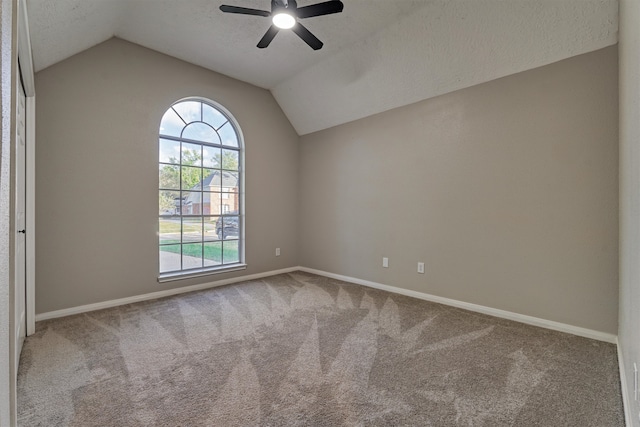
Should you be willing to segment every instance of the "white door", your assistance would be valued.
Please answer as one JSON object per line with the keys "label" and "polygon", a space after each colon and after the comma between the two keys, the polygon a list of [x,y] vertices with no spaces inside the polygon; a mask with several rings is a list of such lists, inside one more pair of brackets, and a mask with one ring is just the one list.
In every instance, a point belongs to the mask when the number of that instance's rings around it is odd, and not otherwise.
{"label": "white door", "polygon": [[17,134],[16,159],[16,204],[15,227],[16,231],[15,246],[15,299],[15,325],[16,343],[15,347],[16,355],[15,361],[16,375],[21,350],[26,334],[26,232],[25,228],[26,192],[26,103],[24,88],[19,81],[17,93],[18,97],[16,129]]}

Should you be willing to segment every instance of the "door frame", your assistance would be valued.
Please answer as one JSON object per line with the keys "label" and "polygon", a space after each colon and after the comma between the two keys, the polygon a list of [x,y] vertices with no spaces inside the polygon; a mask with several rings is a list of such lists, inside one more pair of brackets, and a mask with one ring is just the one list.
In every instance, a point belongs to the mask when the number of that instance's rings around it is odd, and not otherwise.
{"label": "door frame", "polygon": [[26,97],[23,83],[21,78],[16,78],[15,91],[16,109],[15,118],[15,146],[13,159],[15,164],[13,181],[14,195],[13,223],[15,232],[13,248],[14,252],[14,267],[13,271],[14,283],[13,301],[14,305],[13,314],[14,327],[12,332],[15,334],[13,350],[15,375],[17,375],[19,359],[26,334],[26,235],[20,236],[19,232],[26,230],[26,102]]}
{"label": "door frame", "polygon": [[35,331],[35,192],[35,104],[35,87],[34,70],[29,29],[26,0],[18,0],[18,58],[20,66],[16,73],[17,77],[22,79],[26,96],[25,114],[26,126],[26,204],[25,227],[27,231],[25,244],[26,248],[26,304],[25,308],[26,322],[26,336],[32,335]]}

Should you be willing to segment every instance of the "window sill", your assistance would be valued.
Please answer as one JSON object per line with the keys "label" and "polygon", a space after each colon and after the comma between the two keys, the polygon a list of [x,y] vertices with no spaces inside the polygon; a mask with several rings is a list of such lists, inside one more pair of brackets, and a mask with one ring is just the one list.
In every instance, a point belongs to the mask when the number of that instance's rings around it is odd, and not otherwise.
{"label": "window sill", "polygon": [[228,266],[206,268],[181,272],[164,273],[159,275],[158,280],[161,283],[186,279],[205,276],[225,273],[244,270],[247,268],[247,264],[233,264]]}

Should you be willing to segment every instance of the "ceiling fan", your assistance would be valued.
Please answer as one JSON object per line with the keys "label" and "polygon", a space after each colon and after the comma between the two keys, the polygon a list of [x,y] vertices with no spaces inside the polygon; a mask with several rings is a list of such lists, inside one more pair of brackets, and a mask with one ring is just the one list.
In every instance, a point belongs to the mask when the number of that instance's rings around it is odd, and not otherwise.
{"label": "ceiling fan", "polygon": [[318,16],[342,12],[344,6],[341,0],[332,0],[298,8],[295,0],[271,0],[271,12],[255,9],[226,5],[221,5],[219,9],[223,12],[268,17],[272,18],[272,24],[257,45],[258,48],[266,48],[274,38],[280,29],[290,29],[309,45],[312,49],[317,50],[322,48],[323,43],[297,20]]}

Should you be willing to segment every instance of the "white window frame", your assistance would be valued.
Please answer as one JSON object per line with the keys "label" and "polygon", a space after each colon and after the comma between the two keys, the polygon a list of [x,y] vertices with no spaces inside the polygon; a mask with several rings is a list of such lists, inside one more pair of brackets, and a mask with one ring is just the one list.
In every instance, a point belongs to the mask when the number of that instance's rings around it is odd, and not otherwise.
{"label": "white window frame", "polygon": [[[239,177],[238,200],[239,205],[238,214],[239,227],[238,246],[238,250],[239,262],[235,263],[191,269],[184,269],[167,272],[160,272],[160,264],[158,270],[159,274],[158,278],[158,282],[166,282],[204,276],[243,270],[247,268],[245,253],[246,240],[245,227],[245,151],[244,138],[240,127],[236,119],[225,107],[214,101],[206,98],[193,96],[181,99],[173,103],[165,112],[168,111],[176,105],[183,102],[190,101],[201,102],[208,105],[222,113],[234,129],[238,140],[238,179]],[[205,146],[222,147],[226,149],[231,148],[223,145],[209,144],[204,142],[178,138],[182,141],[192,144],[196,143]],[[159,221],[158,224],[158,254],[160,258],[160,238]],[[157,142],[159,148],[159,140],[166,137],[159,132]],[[206,215],[202,214],[202,216],[219,216],[214,214],[210,215]],[[221,211],[220,216],[225,215]],[[169,139],[177,140],[175,137]]]}

